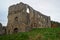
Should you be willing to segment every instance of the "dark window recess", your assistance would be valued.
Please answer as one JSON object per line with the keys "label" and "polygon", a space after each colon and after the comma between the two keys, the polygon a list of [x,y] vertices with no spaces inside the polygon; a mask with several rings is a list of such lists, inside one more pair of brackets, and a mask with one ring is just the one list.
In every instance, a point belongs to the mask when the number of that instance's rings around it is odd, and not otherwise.
{"label": "dark window recess", "polygon": [[15,17],[15,21],[18,21],[18,17]]}
{"label": "dark window recess", "polygon": [[31,27],[33,27],[33,24],[31,24]]}
{"label": "dark window recess", "polygon": [[14,31],[14,33],[17,33],[18,32],[18,28],[15,28]]}

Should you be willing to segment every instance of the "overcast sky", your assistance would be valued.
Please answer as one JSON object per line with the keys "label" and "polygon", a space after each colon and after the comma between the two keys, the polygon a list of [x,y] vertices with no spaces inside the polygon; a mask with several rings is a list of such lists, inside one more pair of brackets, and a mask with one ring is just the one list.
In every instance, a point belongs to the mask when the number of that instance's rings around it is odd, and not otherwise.
{"label": "overcast sky", "polygon": [[60,22],[60,0],[0,0],[0,23],[2,23],[5,27],[7,25],[8,19],[7,20],[8,12],[8,7],[14,4],[20,3],[21,2],[25,3],[29,5],[36,10],[42,13],[43,14],[44,14],[51,17],[51,21],[52,20]]}

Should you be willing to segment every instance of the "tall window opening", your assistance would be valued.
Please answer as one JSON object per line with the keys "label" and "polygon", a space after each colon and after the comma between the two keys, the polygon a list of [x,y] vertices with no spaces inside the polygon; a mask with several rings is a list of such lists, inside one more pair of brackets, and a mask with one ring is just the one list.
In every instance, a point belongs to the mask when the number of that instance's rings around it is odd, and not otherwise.
{"label": "tall window opening", "polygon": [[29,13],[29,8],[27,8],[26,12]]}

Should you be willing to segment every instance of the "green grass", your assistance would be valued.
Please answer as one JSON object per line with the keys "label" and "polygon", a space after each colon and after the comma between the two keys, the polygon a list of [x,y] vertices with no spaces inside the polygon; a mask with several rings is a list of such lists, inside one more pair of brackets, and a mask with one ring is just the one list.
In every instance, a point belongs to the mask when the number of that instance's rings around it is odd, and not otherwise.
{"label": "green grass", "polygon": [[60,40],[60,28],[37,28],[33,29],[29,32],[22,32],[15,34],[6,35],[0,36],[0,40]]}

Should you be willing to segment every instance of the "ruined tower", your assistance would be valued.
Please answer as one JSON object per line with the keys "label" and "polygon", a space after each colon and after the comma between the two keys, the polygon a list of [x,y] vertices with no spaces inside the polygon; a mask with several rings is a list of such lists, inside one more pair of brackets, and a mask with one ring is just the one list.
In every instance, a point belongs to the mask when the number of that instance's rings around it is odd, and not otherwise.
{"label": "ruined tower", "polygon": [[13,5],[9,7],[8,15],[8,19],[7,30],[7,34],[10,34],[18,32],[23,32],[28,31],[32,28],[44,28],[51,27],[50,21],[50,17],[48,16],[46,16],[35,10],[31,7],[28,5],[21,2],[19,4]]}

